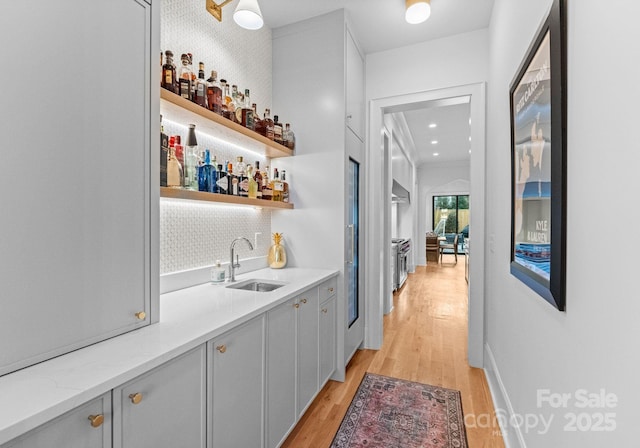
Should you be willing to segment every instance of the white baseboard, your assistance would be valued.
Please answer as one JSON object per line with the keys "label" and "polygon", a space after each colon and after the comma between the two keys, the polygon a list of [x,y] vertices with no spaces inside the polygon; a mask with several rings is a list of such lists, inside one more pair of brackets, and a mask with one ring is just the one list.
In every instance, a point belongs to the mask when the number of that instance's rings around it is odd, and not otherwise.
{"label": "white baseboard", "polygon": [[507,392],[502,380],[493,354],[488,344],[485,344],[484,369],[492,397],[496,414],[501,417],[497,419],[503,438],[506,448],[527,448],[521,431],[519,427],[508,423],[513,421],[514,411]]}

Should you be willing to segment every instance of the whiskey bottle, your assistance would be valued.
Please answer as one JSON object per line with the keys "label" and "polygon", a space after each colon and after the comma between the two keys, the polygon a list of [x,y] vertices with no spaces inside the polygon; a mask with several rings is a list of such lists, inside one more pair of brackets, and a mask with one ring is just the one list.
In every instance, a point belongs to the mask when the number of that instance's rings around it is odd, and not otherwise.
{"label": "whiskey bottle", "polygon": [[207,107],[207,84],[205,80],[204,67],[204,63],[199,61],[199,65],[198,78],[196,79],[195,90],[195,97],[194,102],[199,105],[203,107]]}
{"label": "whiskey bottle", "polygon": [[176,156],[175,152],[175,148],[170,148],[169,158],[167,162],[167,186],[170,187],[178,188],[182,186],[182,177],[183,179],[182,167]]}
{"label": "whiskey bottle", "polygon": [[242,124],[242,113],[244,106],[244,94],[237,92],[234,105],[235,109],[235,121],[240,124]]}
{"label": "whiskey bottle", "polygon": [[289,185],[286,181],[286,172],[284,169],[282,172],[282,202],[288,203],[289,201]]}
{"label": "whiskey bottle", "polygon": [[287,123],[286,122],[285,129],[283,132],[283,139],[284,145],[290,149],[291,151],[295,150],[295,135],[293,131],[291,130],[290,125],[291,124]]}
{"label": "whiskey bottle", "polygon": [[229,111],[233,113],[232,120],[236,122],[239,122],[237,118],[237,109],[241,109],[242,103],[239,98],[240,92],[239,94],[237,85],[232,85],[231,92],[231,102],[227,104]]}
{"label": "whiskey bottle", "polygon": [[192,97],[191,89],[192,87],[192,72],[190,66],[189,58],[187,54],[182,54],[181,57],[182,67],[181,65],[178,78],[179,84],[179,92],[180,96],[191,101]]}
{"label": "whiskey bottle", "polygon": [[268,109],[265,109],[264,121],[265,125],[265,137],[266,137],[271,140],[274,140],[274,123],[270,116],[270,109],[266,108]]}
{"label": "whiskey bottle", "polygon": [[222,113],[223,117],[233,121],[234,117],[234,110],[232,109],[233,103],[233,99],[230,93],[230,88],[225,79],[221,79],[222,97]]}
{"label": "whiskey bottle", "polygon": [[168,49],[165,53],[165,64],[163,65],[162,76],[162,87],[176,94],[176,68],[173,62],[173,53]]}
{"label": "whiskey bottle", "polygon": [[169,139],[167,135],[164,131],[162,123],[162,115],[160,115],[161,131],[161,136],[160,143],[161,141],[160,150],[160,186],[167,186],[167,165],[169,153]]}
{"label": "whiskey bottle", "polygon": [[277,115],[274,115],[274,141],[280,144],[283,144],[283,129],[281,124],[279,123]]}
{"label": "whiskey bottle", "polygon": [[264,171],[262,173],[262,199],[267,200],[272,200],[273,192],[272,188],[272,184],[269,179],[269,166],[266,166]]}
{"label": "whiskey bottle", "polygon": [[272,187],[272,201],[277,201],[281,202],[283,199],[282,195],[283,191],[283,186],[282,182],[279,177],[279,174],[277,168],[274,168],[274,174],[273,179],[271,183]]}
{"label": "whiskey bottle", "polygon": [[245,88],[244,98],[244,102],[242,110],[241,120],[241,124],[245,127],[252,130],[254,129],[253,109],[250,98],[250,90]]}
{"label": "whiskey bottle", "polygon": [[[221,84],[217,80],[217,72],[212,69],[210,78],[207,81],[207,103],[208,109],[218,114],[222,115],[222,93],[223,95]],[[226,80],[224,83],[226,87]]]}
{"label": "whiskey bottle", "polygon": [[232,163],[228,162],[227,167],[229,187],[228,194],[235,196],[239,196],[239,191],[238,178],[234,172]]}
{"label": "whiskey bottle", "polygon": [[256,195],[257,199],[262,199],[262,193],[263,177],[261,172],[260,171],[260,162],[256,160],[255,165],[254,175],[254,179],[256,182],[256,186],[257,190]]}
{"label": "whiskey bottle", "polygon": [[254,124],[254,131],[259,134],[264,136],[265,135],[265,131],[264,122],[260,117],[257,111],[257,107],[256,103],[252,103],[252,109]]}
{"label": "whiskey bottle", "polygon": [[236,174],[238,188],[237,193],[238,196],[247,197],[249,188],[248,181],[248,177],[246,171],[246,165],[243,160],[243,156],[238,156],[236,166]]}

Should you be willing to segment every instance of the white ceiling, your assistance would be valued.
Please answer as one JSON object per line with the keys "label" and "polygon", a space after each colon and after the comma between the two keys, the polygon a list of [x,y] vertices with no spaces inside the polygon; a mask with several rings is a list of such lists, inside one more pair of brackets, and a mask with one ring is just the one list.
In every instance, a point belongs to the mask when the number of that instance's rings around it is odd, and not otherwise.
{"label": "white ceiling", "polygon": [[[431,17],[423,24],[411,25],[404,20],[405,0],[258,0],[265,22],[271,28],[276,28],[343,8],[347,10],[353,32],[365,54],[382,51],[486,28],[489,26],[494,0],[431,0]],[[468,161],[470,144],[469,104],[443,104],[435,102],[417,110],[403,112],[416,149],[416,164],[440,162]],[[439,126],[434,129],[429,128],[428,124],[433,122]],[[432,145],[431,140],[438,140],[438,145]],[[433,157],[433,152],[438,152],[439,156]]]}
{"label": "white ceiling", "polygon": [[488,28],[494,0],[431,0],[431,17],[421,24],[411,25],[404,20],[405,0],[258,0],[266,25],[272,28],[276,28],[343,8],[347,10],[354,33],[364,52],[369,53],[381,51],[481,29]]}
{"label": "white ceiling", "polygon": [[[434,102],[425,106],[425,108],[402,112],[413,139],[416,151],[416,166],[426,163],[470,161],[470,137],[471,133],[470,118],[470,106],[468,99],[461,104],[452,104],[444,105]],[[430,124],[436,124],[433,128],[429,127]],[[438,141],[434,145],[432,141]],[[435,157],[434,153],[439,153]]]}

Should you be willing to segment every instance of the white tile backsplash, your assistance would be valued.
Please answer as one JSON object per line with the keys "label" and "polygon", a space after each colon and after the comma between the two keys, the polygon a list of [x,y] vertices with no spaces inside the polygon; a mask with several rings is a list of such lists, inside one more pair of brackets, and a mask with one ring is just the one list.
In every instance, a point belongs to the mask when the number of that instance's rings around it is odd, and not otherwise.
{"label": "white tile backsplash", "polygon": [[236,244],[236,253],[242,258],[266,256],[271,243],[271,211],[267,209],[257,209],[170,199],[160,199],[160,274],[186,270],[213,265],[217,259],[228,263],[230,243],[237,237],[247,237],[253,244],[256,231],[262,234],[257,237],[257,244],[252,252],[245,243]]}
{"label": "white tile backsplash", "polygon": [[[199,61],[204,62],[207,79],[212,69],[218,71],[218,79],[224,78],[231,84],[236,84],[242,90],[250,88],[252,101],[257,103],[259,112],[272,105],[272,48],[271,29],[265,27],[257,31],[248,31],[236,25],[232,17],[236,1],[223,8],[223,22],[218,22],[206,11],[205,0],[161,0],[161,48],[163,52],[168,49],[174,53],[174,62],[179,66],[181,53],[192,53],[195,71]],[[271,243],[271,211],[197,202],[161,199],[160,208],[160,275],[212,265],[218,259],[228,262],[230,241],[239,236],[245,236],[253,242],[255,233],[259,231],[258,244],[253,252],[241,244],[236,245],[241,258],[266,256]],[[246,163],[253,164],[258,159],[263,169],[267,159],[203,133],[196,128],[199,150],[210,149],[220,163],[228,160],[235,164],[236,156],[241,155]],[[185,138],[188,123],[175,123],[164,120],[165,133],[172,135],[178,134]]]}

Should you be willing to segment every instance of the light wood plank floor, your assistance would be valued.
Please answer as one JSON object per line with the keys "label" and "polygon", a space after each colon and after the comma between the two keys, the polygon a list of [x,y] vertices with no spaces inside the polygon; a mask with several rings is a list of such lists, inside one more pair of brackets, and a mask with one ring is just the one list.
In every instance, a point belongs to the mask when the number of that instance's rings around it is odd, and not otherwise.
{"label": "light wood plank floor", "polygon": [[360,350],[354,356],[347,369],[346,381],[342,383],[331,381],[324,387],[283,445],[284,448],[325,448],[329,446],[365,372],[370,372],[460,390],[470,448],[500,448],[504,446],[497,424],[493,425],[494,410],[485,376],[482,370],[469,367],[467,363],[467,284],[464,278],[464,256],[459,256],[457,265],[453,265],[453,257],[445,255],[443,265],[431,263],[427,266],[419,266],[414,274],[410,274],[403,288],[394,295],[394,310],[384,318],[384,342],[380,351]]}

